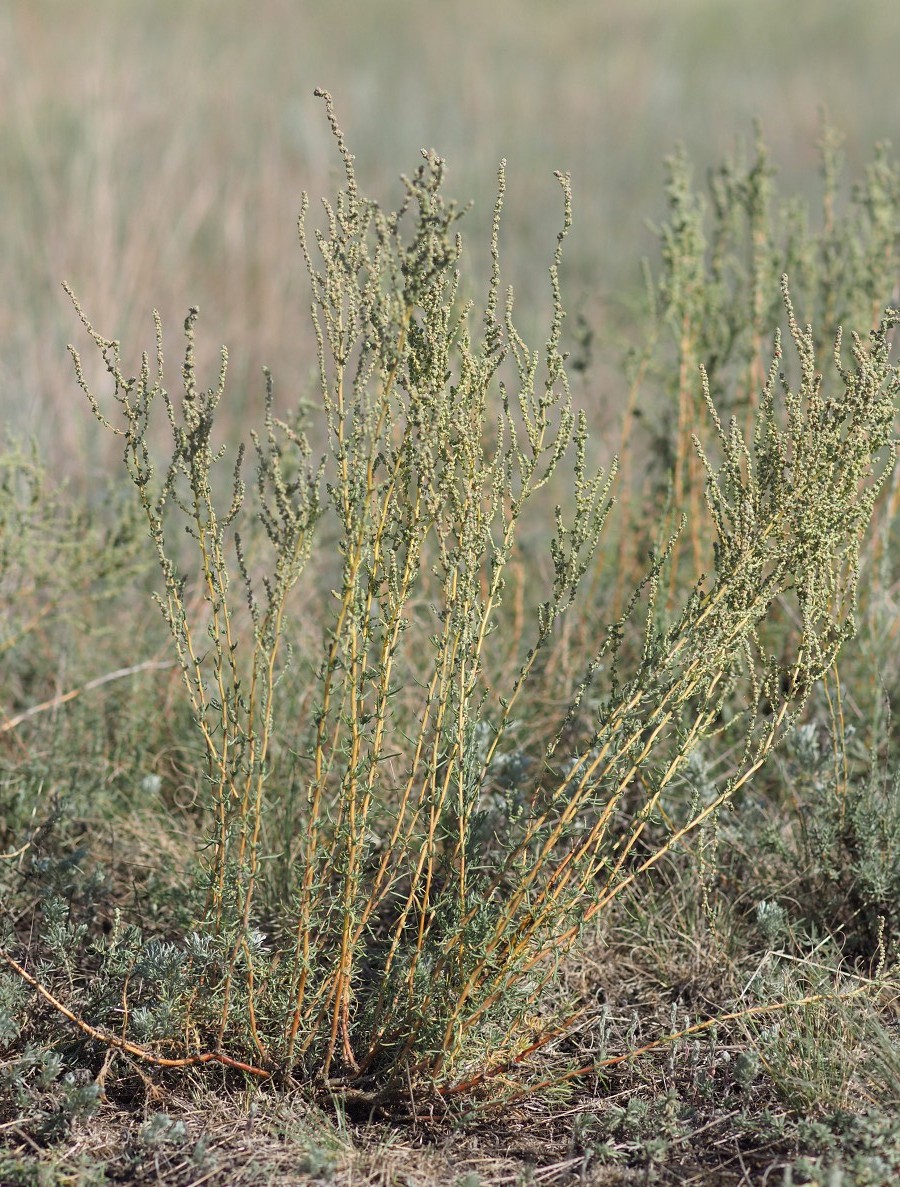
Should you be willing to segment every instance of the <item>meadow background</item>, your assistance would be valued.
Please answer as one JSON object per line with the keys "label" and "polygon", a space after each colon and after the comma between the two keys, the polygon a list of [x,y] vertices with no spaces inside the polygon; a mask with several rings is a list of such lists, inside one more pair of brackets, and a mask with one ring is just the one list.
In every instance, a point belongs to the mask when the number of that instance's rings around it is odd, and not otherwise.
{"label": "meadow background", "polygon": [[[426,147],[447,159],[446,192],[466,204],[463,294],[485,300],[498,161],[507,159],[501,257],[524,337],[543,344],[554,308],[547,276],[563,207],[554,170],[572,174],[574,219],[560,274],[575,403],[587,412],[590,463],[607,466],[629,432],[618,505],[584,582],[584,597],[547,648],[503,761],[511,788],[578,686],[584,664],[678,515],[666,498],[673,456],[683,464],[676,502],[702,505],[688,432],[713,436],[695,381],[697,353],[728,321],[701,283],[698,333],[679,345],[677,316],[651,330],[642,260],[654,276],[667,275],[657,227],[668,218],[664,159],[683,145],[696,186],[741,144],[751,159],[757,121],[782,195],[810,205],[813,237],[824,225],[821,140],[825,123],[842,139],[837,211],[846,212],[877,144],[897,137],[900,6],[887,0],[627,0],[329,0],[0,0],[0,418],[9,440],[0,457],[0,942],[39,966],[65,1000],[112,1025],[128,992],[143,1011],[148,1041],[163,1041],[167,978],[195,921],[197,858],[209,833],[203,745],[151,593],[161,583],[114,436],[99,428],[76,383],[66,343],[78,343],[87,379],[110,404],[108,378],[60,284],[68,281],[100,335],[121,340],[126,375],[154,345],[152,309],[162,314],[169,390],[177,391],[185,311],[198,305],[197,383],[214,385],[221,343],[228,345],[229,377],[215,432],[231,446],[263,421],[266,366],[273,371],[277,412],[318,395],[309,283],[296,233],[302,192],[332,196],[345,177],[316,87],[330,90],[364,190],[392,209]],[[586,1025],[540,1053],[554,1086],[479,1125],[464,1103],[401,1128],[304,1093],[255,1092],[238,1077],[166,1076],[81,1039],[17,974],[0,969],[0,1180],[25,1184],[411,1182],[478,1187],[478,1183],[892,1184],[900,1172],[900,1057],[895,963],[900,942],[900,880],[898,475],[893,476],[863,555],[859,633],[810,698],[802,725],[734,801],[714,838],[701,831],[607,909],[552,989],[549,1009],[585,1008]],[[279,687],[285,731],[276,741],[266,843],[273,883],[294,878],[313,702],[339,571],[333,510],[291,625],[295,664]],[[552,565],[546,553],[555,489],[537,498],[484,659],[502,689],[521,662]],[[769,328],[753,325],[715,377],[716,395],[743,415],[769,360]],[[684,818],[740,768],[739,746],[701,748],[671,801]],[[664,580],[659,619],[676,613],[712,550],[702,510]],[[822,235],[804,301],[842,285],[840,236]],[[648,1056],[568,1084],[565,1071],[689,1028]],[[789,657],[798,633],[787,592],[764,638]],[[402,733],[422,712],[415,652],[399,704]],[[628,837],[646,792],[637,778],[612,823]],[[854,294],[866,331],[898,290]],[[621,640],[624,669],[642,653],[642,601]],[[673,821],[653,818],[635,853],[667,845]],[[838,388],[826,349],[833,328],[817,318],[818,365]],[[877,213],[900,211],[900,173],[891,176]],[[770,1020],[764,1011],[806,994],[815,1001]],[[188,610],[205,629],[203,593],[188,585]],[[439,580],[421,594],[422,622],[442,593]],[[886,270],[900,248],[887,229]],[[740,1014],[718,1030],[710,1017]]]}
{"label": "meadow background", "polygon": [[535,292],[534,251],[547,255],[560,215],[556,168],[573,174],[575,221],[565,262],[564,288],[568,309],[582,313],[605,348],[582,404],[616,403],[621,335],[632,323],[642,257],[657,250],[647,222],[663,217],[663,157],[683,142],[702,185],[705,170],[752,136],[758,118],[785,193],[816,194],[822,111],[843,136],[848,176],[856,178],[876,142],[896,135],[896,64],[900,38],[900,10],[888,0],[757,1],[561,0],[310,2],[303,0],[156,2],[8,0],[0,6],[0,171],[3,181],[0,270],[0,417],[15,430],[36,433],[56,468],[77,477],[105,470],[110,458],[74,391],[66,344],[76,336],[73,314],[59,282],[68,280],[101,333],[121,339],[133,359],[152,342],[151,309],[159,308],[165,326],[177,330],[189,305],[202,309],[197,358],[208,364],[226,342],[232,363],[229,410],[239,424],[249,403],[261,406],[260,367],[270,366],[285,404],[309,383],[311,360],[306,290],[295,227],[301,192],[328,194],[338,167],[314,87],[330,89],[361,171],[376,198],[397,200],[399,172],[413,170],[420,148],[434,148],[449,162],[449,192],[475,206],[463,224],[477,268],[485,257],[498,161],[509,161],[503,247],[508,279],[519,283],[519,314],[541,323],[548,298],[544,284]]}

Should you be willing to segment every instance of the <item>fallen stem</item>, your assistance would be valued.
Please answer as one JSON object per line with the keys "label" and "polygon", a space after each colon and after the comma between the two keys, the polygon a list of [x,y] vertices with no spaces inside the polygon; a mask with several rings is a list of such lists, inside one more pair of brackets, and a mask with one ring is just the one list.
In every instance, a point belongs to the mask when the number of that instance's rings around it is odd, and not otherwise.
{"label": "fallen stem", "polygon": [[263,1068],[240,1061],[222,1052],[210,1051],[178,1058],[164,1057],[118,1036],[107,1033],[94,1027],[73,1013],[36,979],[4,950],[0,947],[0,958],[60,1014],[90,1038],[105,1045],[125,1052],[156,1066],[174,1068],[180,1068],[214,1062],[263,1079],[271,1078],[273,1071]]}

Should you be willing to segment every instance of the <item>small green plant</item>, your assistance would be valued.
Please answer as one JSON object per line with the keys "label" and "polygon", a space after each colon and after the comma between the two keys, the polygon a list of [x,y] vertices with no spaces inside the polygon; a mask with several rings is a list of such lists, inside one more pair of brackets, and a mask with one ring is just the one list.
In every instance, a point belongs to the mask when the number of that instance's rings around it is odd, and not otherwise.
{"label": "small green plant", "polygon": [[779,766],[792,798],[792,812],[774,821],[761,804],[745,807],[743,827],[755,837],[755,857],[765,857],[751,878],[765,898],[757,904],[757,918],[770,943],[785,939],[794,925],[813,936],[828,935],[840,944],[845,959],[864,965],[871,963],[874,953],[884,946],[888,963],[895,963],[900,929],[900,778],[880,749],[884,745],[883,728],[869,756],[859,750],[849,728],[842,728],[829,739],[825,724],[811,719],[796,729],[779,757]]}
{"label": "small green plant", "polygon": [[[799,377],[787,381],[780,335],[749,433],[719,418],[706,378],[698,381],[713,434],[695,447],[716,563],[673,608],[662,595],[681,530],[669,532],[619,614],[596,634],[571,703],[523,748],[516,727],[596,550],[609,512],[614,474],[592,470],[585,417],[574,409],[565,369],[560,264],[571,215],[569,180],[560,174],[565,213],[550,271],[553,312],[543,347],[528,346],[516,328],[512,292],[501,293],[502,166],[490,248],[493,271],[479,324],[461,297],[459,211],[443,197],[444,161],[428,152],[394,213],[364,196],[328,95],[327,114],[344,166],[345,185],[314,232],[304,198],[299,236],[310,279],[328,457],[317,465],[301,419],[277,419],[269,378],[263,432],[253,436],[255,479],[248,494],[241,450],[231,465],[213,439],[226,379],[226,354],[215,388],[200,387],[194,361],[195,310],[188,316],[180,398],[165,388],[161,322],[156,318],[156,356],[129,378],[117,343],[101,336],[77,309],[112,378],[118,421],[103,411],[73,350],[78,380],[100,422],[119,436],[163,577],[159,599],[202,745],[209,842],[201,852],[203,908],[187,938],[135,948],[129,939],[123,988],[84,1016],[60,1000],[79,985],[74,972],[59,989],[43,985],[8,954],[5,961],[91,1038],[164,1066],[220,1061],[254,1075],[305,1078],[325,1094],[375,1104],[412,1091],[450,1095],[485,1090],[558,1032],[540,1009],[560,958],[593,918],[716,813],[760,769],[854,629],[860,542],[891,466],[894,407],[900,379],[888,339],[900,315],[889,309],[867,343],[855,336],[847,361],[837,337],[830,383],[817,372],[813,331],[798,324],[785,279],[781,296]],[[525,525],[543,490],[569,477],[553,521],[548,588],[535,610],[531,640],[509,671],[491,649]],[[700,741],[730,753],[729,773],[685,808],[677,788]],[[789,604],[798,623],[791,653],[775,656],[767,634],[774,606]],[[302,720],[280,713],[280,690],[300,673],[309,686]],[[150,433],[160,407],[172,438],[169,461],[155,462]],[[292,625],[306,617],[322,627],[315,654]],[[630,671],[623,638],[638,622],[643,643]],[[323,575],[302,604],[295,590],[318,562]],[[229,469],[231,495],[218,496],[222,468]]]}

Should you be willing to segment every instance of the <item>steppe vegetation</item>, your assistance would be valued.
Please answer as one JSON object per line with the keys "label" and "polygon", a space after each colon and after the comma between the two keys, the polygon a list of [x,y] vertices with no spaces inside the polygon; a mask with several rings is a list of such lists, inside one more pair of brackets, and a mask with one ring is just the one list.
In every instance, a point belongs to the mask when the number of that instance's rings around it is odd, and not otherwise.
{"label": "steppe vegetation", "polygon": [[900,311],[900,163],[881,145],[848,181],[839,135],[824,120],[817,136],[819,196],[783,196],[762,133],[698,181],[684,150],[667,158],[658,257],[645,268],[641,315],[632,314],[615,415],[582,405],[601,367],[589,319],[569,314],[565,270],[580,205],[568,174],[558,174],[556,238],[516,256],[509,176],[501,163],[483,250],[435,152],[426,152],[386,199],[369,197],[365,163],[353,158],[328,95],[318,95],[338,170],[323,202],[301,200],[298,256],[311,308],[302,375],[267,372],[234,414],[229,352],[209,367],[211,326],[191,308],[179,351],[169,322],[157,314],[148,352],[108,336],[82,281],[70,289],[70,390],[115,464],[92,489],[58,478],[44,446],[10,434],[0,458],[0,588],[3,596],[0,833],[0,1183],[508,1182],[893,1183],[900,1171],[900,773],[897,768],[897,539],[900,481],[894,465]]}

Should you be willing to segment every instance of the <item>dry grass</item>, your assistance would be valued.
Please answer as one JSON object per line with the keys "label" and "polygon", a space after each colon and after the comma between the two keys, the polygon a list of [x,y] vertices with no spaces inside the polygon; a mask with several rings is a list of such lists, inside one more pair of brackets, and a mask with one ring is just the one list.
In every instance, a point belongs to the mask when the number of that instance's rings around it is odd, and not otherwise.
{"label": "dry grass", "polygon": [[[759,115],[788,189],[811,186],[820,105],[827,103],[855,174],[876,140],[892,135],[899,9],[888,0],[869,2],[864,19],[840,0],[794,5],[788,21],[778,0],[746,6],[719,0],[640,0],[624,6],[575,0],[559,5],[517,0],[429,5],[397,0],[388,3],[218,0],[214,6],[161,0],[151,6],[89,0],[76,6],[40,0],[10,0],[0,15],[0,167],[5,178],[0,269],[0,415],[16,427],[37,431],[65,472],[88,476],[108,463],[74,397],[64,344],[73,336],[73,318],[58,285],[68,279],[97,322],[129,344],[148,344],[149,310],[158,306],[168,326],[196,303],[215,334],[201,352],[201,367],[224,340],[231,351],[234,418],[261,399],[260,366],[271,366],[285,407],[307,384],[311,356],[304,315],[306,296],[293,229],[301,191],[329,192],[334,159],[311,90],[325,84],[336,95],[360,168],[385,200],[396,195],[395,178],[423,145],[436,147],[453,165],[452,189],[477,203],[470,219],[475,242],[487,242],[497,160],[509,159],[508,256],[514,280],[530,277],[529,245],[548,242],[557,224],[554,168],[571,169],[578,211],[569,253],[567,294],[601,336],[638,277],[634,259],[652,248],[643,220],[658,209],[662,156],[683,139],[702,173]],[[588,412],[600,423],[618,398],[613,368],[593,373]]]}
{"label": "dry grass", "polygon": [[[886,1114],[870,1109],[869,1129],[863,1121],[854,1146],[851,1111],[845,1113],[847,1151],[811,1111],[805,1123],[760,1072],[753,1050],[760,1037],[739,1024],[679,1042],[553,1093],[496,1106],[471,1100],[463,1110],[410,1109],[406,1117],[388,1122],[369,1112],[311,1106],[303,1090],[286,1093],[240,1085],[226,1075],[176,1079],[125,1063],[108,1065],[109,1094],[97,1111],[48,1143],[41,1132],[40,1099],[32,1102],[32,1115],[0,1116],[0,1181],[90,1187],[96,1183],[164,1184],[168,1187],[334,1184],[338,1187],[426,1184],[431,1187],[517,1187],[532,1184],[626,1187],[639,1184],[745,1187],[782,1180],[791,1166],[799,1183],[827,1182],[828,1167],[844,1168],[842,1182],[890,1186],[900,1162],[900,1135]],[[557,1050],[543,1053],[537,1065],[549,1072],[605,1050],[628,1050],[702,1011],[727,993],[737,999],[759,962],[746,917],[720,917],[715,932],[697,920],[704,914],[692,873],[675,864],[660,884],[617,906],[578,959],[566,966],[562,993],[585,1008],[585,1022]],[[843,1047],[852,1057],[856,1091],[867,1094],[878,1088],[877,1059],[858,1046],[862,1027],[875,1025],[878,1014],[867,1008],[860,1014],[799,1015],[783,1036],[804,1036],[803,1025],[843,1029]],[[682,927],[692,927],[698,942],[685,952]],[[804,1164],[803,1150],[821,1161]]]}

